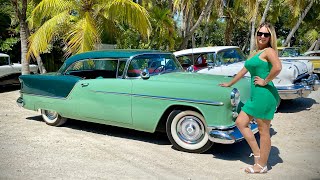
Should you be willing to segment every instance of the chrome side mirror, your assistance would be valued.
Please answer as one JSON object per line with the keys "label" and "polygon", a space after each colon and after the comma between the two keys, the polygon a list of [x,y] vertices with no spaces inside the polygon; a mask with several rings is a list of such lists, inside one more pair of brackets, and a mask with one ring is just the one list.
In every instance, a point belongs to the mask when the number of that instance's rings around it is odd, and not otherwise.
{"label": "chrome side mirror", "polygon": [[211,62],[207,64],[208,70],[209,70],[213,68],[214,68],[215,64]]}
{"label": "chrome side mirror", "polygon": [[188,72],[194,72],[194,66],[192,65],[190,66],[185,70]]}
{"label": "chrome side mirror", "polygon": [[146,68],[142,70],[140,74],[141,78],[145,80],[150,78],[150,74],[148,70],[148,68],[147,70]]}

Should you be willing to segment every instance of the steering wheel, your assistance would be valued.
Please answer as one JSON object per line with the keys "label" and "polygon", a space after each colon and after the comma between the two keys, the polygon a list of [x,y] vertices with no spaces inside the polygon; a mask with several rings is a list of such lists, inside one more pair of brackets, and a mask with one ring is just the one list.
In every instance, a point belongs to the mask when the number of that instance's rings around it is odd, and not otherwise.
{"label": "steering wheel", "polygon": [[160,71],[159,72],[163,71],[165,66],[164,65],[160,65],[156,67],[152,72],[153,73],[155,73],[156,70]]}

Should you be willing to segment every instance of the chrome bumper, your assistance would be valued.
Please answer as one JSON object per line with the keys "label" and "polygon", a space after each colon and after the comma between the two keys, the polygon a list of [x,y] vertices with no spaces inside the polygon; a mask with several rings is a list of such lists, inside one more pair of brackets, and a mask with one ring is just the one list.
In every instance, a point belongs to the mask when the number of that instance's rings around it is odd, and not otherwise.
{"label": "chrome bumper", "polygon": [[16,102],[19,107],[23,107],[24,106],[24,102],[22,97],[19,97]]}
{"label": "chrome bumper", "polygon": [[312,91],[316,91],[319,89],[320,85],[319,77],[315,74],[313,74],[307,79],[303,79],[302,82],[294,85],[288,86],[276,86],[277,89],[280,97],[281,99],[286,100],[298,98],[303,97],[308,97],[308,96]]}
{"label": "chrome bumper", "polygon": [[[239,129],[238,129],[235,125],[231,127],[226,127],[222,129],[216,128],[218,127],[208,127],[209,136],[209,140],[216,143],[227,144],[232,144],[236,142],[238,142],[244,139],[244,138]],[[258,126],[255,122],[251,122],[249,125],[250,128],[254,134],[258,132]]]}

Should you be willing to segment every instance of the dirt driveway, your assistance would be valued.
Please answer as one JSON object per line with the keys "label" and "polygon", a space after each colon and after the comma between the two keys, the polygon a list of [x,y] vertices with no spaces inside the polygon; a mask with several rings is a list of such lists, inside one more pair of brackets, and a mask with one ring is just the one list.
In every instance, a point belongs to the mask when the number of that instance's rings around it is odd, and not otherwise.
{"label": "dirt driveway", "polygon": [[271,132],[272,138],[272,147],[268,166],[270,170],[266,175],[248,175],[243,172],[244,168],[253,162],[253,159],[249,158],[250,150],[245,141],[231,145],[224,145],[216,144],[206,154],[191,154],[174,150],[166,136],[158,133],[153,134],[120,128],[71,120],[63,127],[52,127],[43,123],[38,113],[18,107],[15,102],[19,94],[18,90],[10,89],[0,91],[0,179],[139,179],[232,179],[236,178],[241,179],[320,179],[320,90],[311,94],[308,98],[294,100],[281,105],[272,124]]}

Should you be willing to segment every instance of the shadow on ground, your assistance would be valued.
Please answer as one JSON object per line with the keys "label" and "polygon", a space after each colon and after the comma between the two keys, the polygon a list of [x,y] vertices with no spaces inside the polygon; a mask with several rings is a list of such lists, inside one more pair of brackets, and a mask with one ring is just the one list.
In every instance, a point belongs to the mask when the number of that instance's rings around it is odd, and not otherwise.
{"label": "shadow on ground", "polygon": [[277,112],[284,113],[294,113],[306,110],[310,110],[311,106],[314,104],[318,104],[314,99],[308,98],[296,98],[298,99],[290,100],[282,100],[279,107],[278,106]]}
{"label": "shadow on ground", "polygon": [[[235,161],[239,160],[245,163],[249,166],[254,164],[254,158],[249,156],[252,152],[249,146],[245,140],[242,141],[234,144],[225,145],[227,144],[214,144],[214,146],[206,153],[213,154],[214,158],[222,159],[224,160]],[[270,170],[274,166],[278,164],[279,163],[283,163],[283,159],[279,156],[280,152],[278,148],[272,145],[271,149],[268,162],[268,169]],[[277,132],[272,128],[270,128],[270,132],[271,138],[272,140],[272,136],[277,134]],[[259,144],[259,141],[260,137],[258,133],[255,136]]]}
{"label": "shadow on ground", "polygon": [[15,91],[20,89],[20,86],[18,85],[13,85],[11,86],[0,86],[0,93],[10,92],[11,91]]}
{"label": "shadow on ground", "polygon": [[[165,133],[155,132],[157,133],[150,133],[112,126],[99,124],[95,123],[81,121],[69,119],[66,124],[62,125],[65,127],[70,128],[77,130],[89,132],[97,134],[129,139],[161,145],[169,145],[171,144]],[[248,145],[246,141],[242,141],[234,144],[219,144],[215,143],[205,154],[212,154],[214,158],[216,158],[231,161],[235,161],[239,160],[250,165],[253,164],[253,158],[249,157],[251,150]],[[279,155],[280,153],[278,147],[272,146],[268,163],[268,169],[270,169],[277,164],[283,162]],[[32,117],[28,117],[27,120],[40,121],[38,122],[44,123],[41,116],[34,116]],[[271,137],[278,133],[271,127],[270,132]],[[259,143],[259,134],[256,134],[256,138]]]}
{"label": "shadow on ground", "polygon": [[[77,130],[89,132],[103,135],[112,136],[120,138],[130,139],[140,141],[157,144],[160,145],[169,145],[171,144],[165,133],[155,132],[157,133],[151,133],[139,131],[131,129],[124,128],[113,126],[101,124],[82,121],[70,119],[68,119],[68,121],[62,126],[64,127],[71,128]],[[32,117],[28,117],[27,120],[40,121],[38,122],[44,123],[41,116],[34,116]]]}

